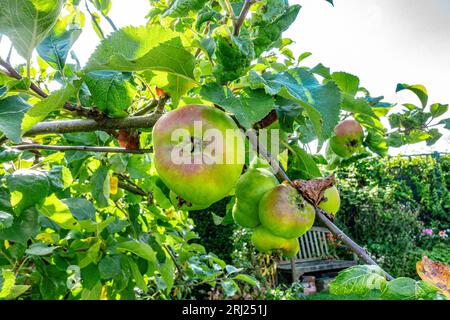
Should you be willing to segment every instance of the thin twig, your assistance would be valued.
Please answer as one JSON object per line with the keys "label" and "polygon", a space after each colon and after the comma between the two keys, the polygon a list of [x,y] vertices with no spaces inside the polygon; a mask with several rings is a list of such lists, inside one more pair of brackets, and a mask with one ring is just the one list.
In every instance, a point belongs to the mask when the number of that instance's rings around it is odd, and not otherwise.
{"label": "thin twig", "polygon": [[10,61],[13,49],[13,44],[11,44],[6,60],[9,64],[10,62]]}
{"label": "thin twig", "polygon": [[245,0],[245,2],[237,19],[235,23],[234,22],[233,35],[238,36],[236,35],[240,35],[239,34],[240,29],[243,24],[251,6],[251,5],[255,3],[257,1],[251,0]]}
{"label": "thin twig", "polygon": [[167,94],[165,93],[161,95],[159,99],[156,107],[155,114],[162,114],[164,111],[165,105],[168,100],[171,97]]}
{"label": "thin twig", "polygon": [[[81,106],[72,105],[71,103],[67,102],[64,105],[64,109],[69,111],[78,113],[80,115],[91,118],[99,119],[105,117],[99,110],[91,108],[85,108]],[[11,64],[1,58],[0,59],[0,65],[7,70],[9,76],[19,80],[23,77],[13,68]],[[32,81],[29,88],[43,98],[47,98],[48,94],[45,92],[37,85]]]}
{"label": "thin twig", "polygon": [[143,196],[148,196],[148,193],[147,193],[143,190],[142,189],[128,184],[122,181],[119,181],[118,183],[118,187],[122,189],[126,190],[132,193]]}
{"label": "thin twig", "polygon": [[30,144],[24,144],[20,145],[15,145],[10,147],[18,150],[35,150],[37,149],[59,151],[82,151],[91,152],[114,153],[124,153],[139,154],[150,153],[154,151],[151,149],[142,149],[134,150],[118,147],[108,147],[86,146],[76,146],[54,145]]}
{"label": "thin twig", "polygon": [[107,16],[102,14],[103,16],[108,22],[114,31],[117,31],[118,29],[110,17]]}
{"label": "thin twig", "polygon": [[93,23],[94,23],[98,30],[103,40],[104,38],[105,40],[105,36],[101,28],[90,9],[87,3],[87,1],[85,1],[85,6],[90,16]]}
{"label": "thin twig", "polygon": [[179,263],[176,258],[173,254],[170,249],[167,245],[163,245],[163,246],[169,254],[169,255],[174,263],[179,273],[182,274],[183,272],[180,265],[179,264]]}
{"label": "thin twig", "polygon": [[155,99],[142,108],[138,110],[134,113],[133,112],[132,116],[142,116],[149,112],[150,111],[154,109],[155,109],[158,104],[158,100]]}

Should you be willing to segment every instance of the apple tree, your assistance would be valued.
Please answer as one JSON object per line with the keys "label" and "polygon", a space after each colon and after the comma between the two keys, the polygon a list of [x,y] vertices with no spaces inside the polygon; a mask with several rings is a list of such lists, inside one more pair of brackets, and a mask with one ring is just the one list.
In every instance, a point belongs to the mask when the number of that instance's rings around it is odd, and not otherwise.
{"label": "apple tree", "polygon": [[[301,7],[282,0],[150,0],[147,25],[118,28],[107,14],[114,3],[110,0],[81,1],[77,0],[0,0],[0,46],[12,45],[8,55],[0,58],[0,299],[171,299],[191,297],[199,285],[221,286],[228,297],[239,291],[239,282],[259,286],[254,278],[227,264],[193,241],[197,236],[189,211],[207,207],[227,195],[235,193],[233,216],[238,224],[255,229],[253,242],[262,250],[281,249],[291,256],[299,250],[289,239],[304,233],[316,218],[336,233],[341,232],[319,207],[335,213],[336,208],[322,202],[325,190],[333,185],[333,179],[324,177],[323,165],[330,169],[372,154],[386,155],[389,148],[425,141],[430,146],[450,127],[449,119],[441,119],[448,109],[447,104],[429,103],[426,89],[421,85],[399,84],[396,90],[410,90],[419,97],[420,104],[405,103],[396,113],[391,111],[394,105],[372,96],[355,75],[340,71],[332,71],[321,64],[311,68],[302,64],[310,53],[295,56],[291,48],[293,40],[282,35],[296,19],[301,19]],[[245,156],[245,163],[207,167],[177,167],[166,163],[169,130],[190,125],[196,119],[222,132],[234,128],[246,133],[245,146],[256,151],[252,138],[267,130],[278,130],[279,153],[270,149],[255,160]],[[99,38],[99,44],[86,63],[81,64],[77,56],[77,40],[84,29],[93,27]],[[285,208],[283,212],[307,214],[309,223],[290,223],[285,227],[273,224],[274,202]],[[341,237],[369,264],[374,263],[364,250],[341,233]],[[10,63],[11,54],[20,56],[23,63],[16,65]],[[254,215],[260,203],[264,203],[264,214]],[[385,128],[381,118],[388,118],[390,128]],[[102,28],[99,21],[106,21],[111,28]],[[230,151],[226,143],[220,151],[226,154]],[[190,147],[198,142],[193,134]],[[260,167],[251,161],[265,163]]]}

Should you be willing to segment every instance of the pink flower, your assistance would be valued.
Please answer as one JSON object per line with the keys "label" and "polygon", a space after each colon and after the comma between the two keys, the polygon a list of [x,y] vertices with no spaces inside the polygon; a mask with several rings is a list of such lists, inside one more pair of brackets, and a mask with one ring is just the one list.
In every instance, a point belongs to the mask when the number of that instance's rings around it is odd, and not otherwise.
{"label": "pink flower", "polygon": [[442,229],[439,233],[439,236],[443,238],[447,237],[447,235],[445,231],[443,230]]}
{"label": "pink flower", "polygon": [[423,232],[423,234],[431,236],[433,235],[433,230],[431,229],[425,229]]}

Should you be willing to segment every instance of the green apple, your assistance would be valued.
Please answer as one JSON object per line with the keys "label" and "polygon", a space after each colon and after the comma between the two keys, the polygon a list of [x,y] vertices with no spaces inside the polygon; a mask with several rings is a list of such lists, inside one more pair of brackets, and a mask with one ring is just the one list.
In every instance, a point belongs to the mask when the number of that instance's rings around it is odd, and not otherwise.
{"label": "green apple", "polygon": [[283,256],[288,257],[292,257],[296,256],[299,251],[299,243],[298,238],[288,239],[283,238],[277,236],[272,233],[266,228],[262,226],[258,226],[258,227],[254,229],[251,239],[257,250],[264,253],[269,252],[273,250],[281,250]]}
{"label": "green apple", "polygon": [[187,105],[164,114],[156,123],[152,134],[154,153],[154,163],[159,176],[166,186],[186,201],[200,206],[211,204],[227,196],[234,187],[242,171],[245,158],[244,145],[244,137],[235,122],[225,113],[215,108],[203,105]]}
{"label": "green apple", "polygon": [[335,215],[338,211],[340,207],[340,197],[338,189],[334,186],[331,187],[325,190],[323,198],[319,204],[319,208],[320,208],[333,215]]}
{"label": "green apple", "polygon": [[242,175],[237,182],[235,191],[236,197],[236,202],[232,211],[233,217],[236,223],[243,227],[252,228],[260,224],[259,217],[259,202],[264,194],[278,185],[278,180],[269,170],[261,168],[251,168]]}
{"label": "green apple", "polygon": [[361,146],[363,142],[364,136],[363,130],[361,126],[357,121],[353,120],[344,120],[335,127],[334,131],[335,135],[329,141],[330,146],[333,152],[337,154],[338,156],[346,158],[354,154]]}
{"label": "green apple", "polygon": [[315,217],[315,208],[310,204],[290,185],[281,184],[267,192],[261,199],[259,207],[259,217],[262,225],[271,231],[274,235],[288,239],[300,237],[312,227]]}

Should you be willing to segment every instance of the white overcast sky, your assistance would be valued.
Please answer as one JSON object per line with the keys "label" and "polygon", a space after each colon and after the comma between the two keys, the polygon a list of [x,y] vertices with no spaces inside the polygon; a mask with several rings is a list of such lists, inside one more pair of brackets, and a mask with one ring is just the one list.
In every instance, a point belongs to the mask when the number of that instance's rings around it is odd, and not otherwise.
{"label": "white overcast sky", "polygon": [[[424,84],[429,92],[429,103],[450,103],[450,0],[334,0],[334,7],[324,0],[289,0],[290,4],[299,3],[302,7],[297,20],[284,35],[296,41],[293,47],[296,56],[305,51],[313,52],[312,56],[304,60],[303,64],[311,67],[320,62],[334,71],[344,71],[357,75],[361,81],[361,85],[367,88],[373,96],[383,95],[388,102],[409,103],[420,103],[413,94],[406,92],[395,93],[396,83]],[[114,0],[109,15],[117,26],[142,25],[146,22],[145,16],[150,9],[148,0]],[[99,41],[90,24],[90,17],[86,14],[86,26],[76,45],[76,53],[83,64],[95,48]],[[450,152],[450,133],[446,134],[434,147],[426,147],[425,143],[390,150],[390,154],[402,154],[425,153],[433,151]],[[7,49],[3,41],[0,51],[1,56],[5,56]],[[112,31],[104,21],[102,25],[107,32]],[[13,62],[22,62],[19,57],[14,57]]]}

